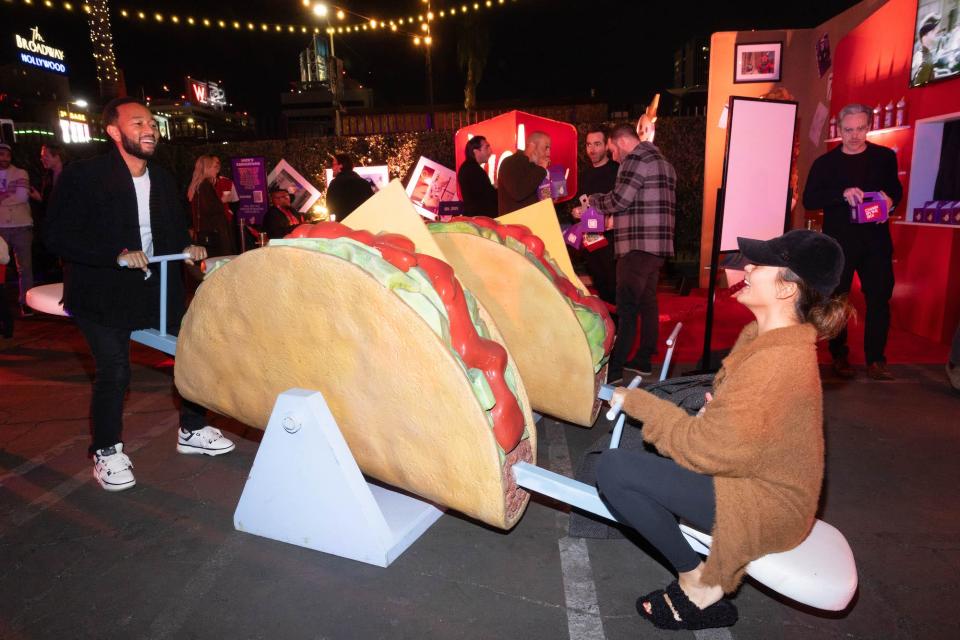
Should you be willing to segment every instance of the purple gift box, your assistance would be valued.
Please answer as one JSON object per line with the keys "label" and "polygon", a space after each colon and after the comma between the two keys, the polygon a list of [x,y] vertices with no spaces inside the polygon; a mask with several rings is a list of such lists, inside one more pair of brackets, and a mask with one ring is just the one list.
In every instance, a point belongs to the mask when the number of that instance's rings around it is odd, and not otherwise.
{"label": "purple gift box", "polygon": [[949,201],[945,202],[942,202],[937,212],[937,221],[941,224],[956,225],[960,225],[960,201]]}
{"label": "purple gift box", "polygon": [[548,172],[551,188],[551,195],[554,200],[566,197],[568,193],[566,176],[567,172],[565,167],[558,165],[549,167]]}
{"label": "purple gift box", "polygon": [[579,223],[571,226],[564,231],[564,238],[566,243],[576,249],[581,249],[584,232],[582,228],[582,223]]}
{"label": "purple gift box", "polygon": [[603,233],[605,229],[605,220],[603,215],[593,207],[587,207],[583,212],[581,218],[581,224],[585,232],[592,233]]}
{"label": "purple gift box", "polygon": [[879,223],[886,222],[888,218],[887,203],[883,196],[877,192],[865,192],[863,195],[863,201],[857,205],[850,207],[851,217],[851,222],[859,224],[870,223]]}
{"label": "purple gift box", "polygon": [[932,223],[937,221],[937,213],[940,205],[940,201],[926,201],[922,206],[914,209],[913,222],[925,222]]}

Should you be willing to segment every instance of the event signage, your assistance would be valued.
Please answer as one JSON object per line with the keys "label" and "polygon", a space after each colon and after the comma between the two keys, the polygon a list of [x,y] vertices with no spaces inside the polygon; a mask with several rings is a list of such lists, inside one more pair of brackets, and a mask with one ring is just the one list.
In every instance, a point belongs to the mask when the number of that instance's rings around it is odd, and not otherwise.
{"label": "event signage", "polygon": [[86,114],[73,112],[68,109],[61,109],[58,109],[58,123],[61,131],[61,135],[64,143],[85,143],[90,142],[91,138]]}
{"label": "event signage", "polygon": [[30,38],[26,38],[18,34],[14,34],[19,59],[22,63],[55,73],[66,74],[67,69],[64,63],[65,55],[63,50],[46,44],[44,39],[40,33],[38,27],[32,27]]}
{"label": "event signage", "polygon": [[216,82],[208,82],[196,80],[188,77],[186,80],[188,96],[191,102],[221,110],[227,105],[224,91]]}
{"label": "event signage", "polygon": [[264,157],[242,157],[240,158],[231,158],[231,166],[233,182],[239,199],[236,214],[248,223],[259,224],[268,209],[266,164]]}

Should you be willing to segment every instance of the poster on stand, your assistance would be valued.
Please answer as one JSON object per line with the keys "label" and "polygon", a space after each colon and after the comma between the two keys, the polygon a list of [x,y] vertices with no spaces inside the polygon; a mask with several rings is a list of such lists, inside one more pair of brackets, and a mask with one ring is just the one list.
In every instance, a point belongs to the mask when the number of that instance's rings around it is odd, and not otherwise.
{"label": "poster on stand", "polygon": [[[389,184],[389,173],[387,165],[376,165],[374,166],[358,166],[354,167],[353,171],[372,184],[375,193]],[[325,171],[326,184],[328,189],[333,179],[332,169],[328,168]]]}
{"label": "poster on stand", "polygon": [[278,188],[285,190],[290,194],[292,208],[301,213],[307,213],[320,196],[320,192],[298,172],[284,160],[280,160],[268,176],[268,192]]}
{"label": "poster on stand", "polygon": [[238,197],[237,216],[247,223],[256,224],[260,223],[269,206],[267,187],[266,165],[264,157],[240,157],[230,159],[233,183]]}
{"label": "poster on stand", "polygon": [[419,213],[426,218],[433,220],[437,218],[440,202],[458,201],[456,173],[452,169],[421,156],[406,187],[406,193]]}

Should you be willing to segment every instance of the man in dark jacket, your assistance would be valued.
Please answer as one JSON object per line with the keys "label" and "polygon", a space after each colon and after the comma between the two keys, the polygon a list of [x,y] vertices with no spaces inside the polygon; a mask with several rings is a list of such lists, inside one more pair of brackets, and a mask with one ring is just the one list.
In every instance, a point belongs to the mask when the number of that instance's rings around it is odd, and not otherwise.
{"label": "man in dark jacket", "polygon": [[333,178],[327,190],[326,197],[326,205],[330,214],[335,215],[335,220],[340,221],[352,212],[373,195],[374,191],[372,184],[354,171],[354,165],[351,156],[345,153],[334,154],[332,165]]}
{"label": "man in dark jacket", "polygon": [[481,216],[496,217],[498,208],[498,200],[497,191],[491,182],[487,173],[481,166],[489,160],[492,150],[488,141],[482,136],[475,136],[466,143],[465,150],[465,159],[459,169],[457,176],[460,194],[464,205],[464,214],[468,216]]}
{"label": "man in dark jacket", "polygon": [[263,229],[267,234],[268,238],[273,239],[283,238],[292,231],[295,227],[304,222],[303,215],[292,209],[290,194],[284,189],[277,187],[270,192],[271,206],[264,217]]}
{"label": "man in dark jacket", "polygon": [[[73,317],[91,348],[96,368],[92,404],[94,476],[106,491],[121,491],[135,485],[131,462],[122,449],[122,416],[124,397],[131,376],[129,355],[131,331],[159,325],[160,290],[157,269],[147,261],[153,256],[183,252],[189,255],[188,264],[206,258],[206,249],[191,244],[186,215],[180,207],[173,176],[151,160],[159,138],[157,124],[149,110],[134,98],[117,98],[104,108],[103,125],[116,147],[105,155],[71,164],[63,171],[48,208],[44,239],[49,249],[64,260],[64,307]],[[205,425],[204,408],[183,400],[177,450],[182,453],[218,455],[234,450],[234,445],[216,429]],[[184,306],[179,265],[173,261],[168,286],[168,315],[172,333],[177,333]]]}
{"label": "man in dark jacket", "polygon": [[546,134],[538,131],[530,134],[526,141],[524,150],[513,154],[502,161],[498,174],[498,208],[500,216],[536,203],[539,199],[539,187],[547,177],[547,169],[550,163],[551,138]]}
{"label": "man in dark jacket", "polygon": [[[868,377],[877,380],[889,380],[894,378],[887,368],[884,353],[890,322],[889,302],[894,289],[893,248],[888,222],[859,224],[851,222],[850,208],[863,201],[864,192],[878,192],[886,199],[888,211],[892,211],[902,197],[903,191],[897,173],[897,158],[893,150],[866,141],[871,109],[865,105],[851,104],[843,108],[838,116],[842,144],[816,159],[811,168],[803,196],[804,207],[810,210],[823,209],[823,232],[839,241],[844,253],[845,267],[835,294],[844,294],[850,291],[854,271],[858,273],[866,304],[866,314],[864,326],[864,348]],[[848,360],[847,334],[845,330],[829,343],[835,373],[841,378],[852,378],[855,373]]]}

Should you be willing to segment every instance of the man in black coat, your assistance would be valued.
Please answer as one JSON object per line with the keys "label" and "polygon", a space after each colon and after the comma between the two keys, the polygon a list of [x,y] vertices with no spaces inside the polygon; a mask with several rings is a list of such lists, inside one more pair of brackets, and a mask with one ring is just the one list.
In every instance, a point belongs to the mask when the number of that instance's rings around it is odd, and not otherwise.
{"label": "man in black coat", "polygon": [[[854,272],[858,273],[866,304],[866,315],[864,325],[864,348],[868,377],[877,380],[891,380],[893,376],[887,368],[884,353],[890,322],[889,302],[894,289],[893,248],[888,222],[859,224],[851,222],[850,208],[863,201],[864,192],[879,192],[886,200],[888,211],[892,211],[902,197],[903,191],[897,172],[897,159],[894,151],[867,141],[871,108],[853,103],[841,109],[838,117],[842,145],[817,158],[811,168],[803,196],[804,207],[810,210],[823,209],[823,232],[839,241],[844,253],[845,267],[835,294],[849,293]],[[848,360],[847,334],[845,330],[829,343],[835,373],[842,378],[852,378],[855,374]]]}
{"label": "man in black coat", "polygon": [[465,146],[465,159],[459,169],[457,176],[460,194],[464,207],[464,215],[471,216],[481,216],[496,217],[498,209],[498,198],[497,191],[491,182],[487,173],[481,166],[489,160],[492,150],[488,141],[482,136],[475,136],[468,141]]}
{"label": "man in black coat", "polygon": [[[133,98],[118,98],[104,107],[103,126],[116,147],[105,155],[71,164],[63,171],[48,208],[44,239],[48,248],[64,260],[64,306],[76,322],[92,351],[96,368],[92,402],[94,476],[106,491],[121,491],[135,485],[131,462],[122,449],[122,415],[124,398],[131,376],[129,355],[131,331],[159,325],[160,290],[158,268],[148,262],[149,257],[182,252],[189,255],[188,265],[206,258],[206,249],[191,244],[187,217],[180,206],[173,176],[151,160],[159,138],[157,124],[148,108]],[[183,399],[177,449],[181,453],[219,455],[233,450],[235,445],[206,423],[203,408]],[[184,309],[179,263],[172,261],[168,281],[168,317],[172,333],[177,333]]]}
{"label": "man in black coat", "polygon": [[270,191],[271,206],[263,218],[263,228],[269,239],[281,239],[290,233],[295,227],[304,222],[303,215],[292,209],[290,194],[284,189],[278,187]]}
{"label": "man in black coat", "polygon": [[333,179],[328,187],[326,195],[326,205],[329,213],[335,216],[336,221],[341,221],[373,195],[374,189],[371,183],[357,174],[354,170],[353,158],[348,154],[342,152],[334,155],[332,165]]}

